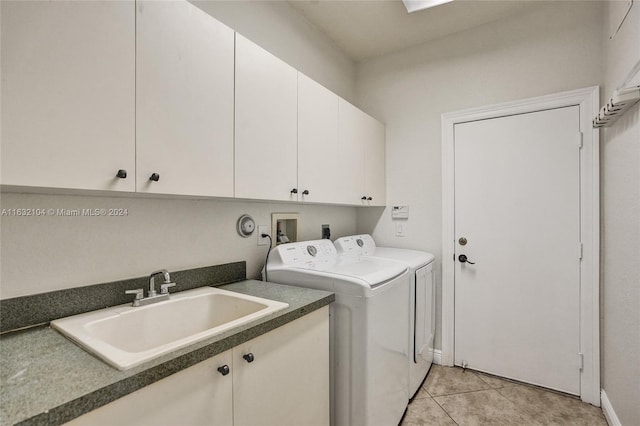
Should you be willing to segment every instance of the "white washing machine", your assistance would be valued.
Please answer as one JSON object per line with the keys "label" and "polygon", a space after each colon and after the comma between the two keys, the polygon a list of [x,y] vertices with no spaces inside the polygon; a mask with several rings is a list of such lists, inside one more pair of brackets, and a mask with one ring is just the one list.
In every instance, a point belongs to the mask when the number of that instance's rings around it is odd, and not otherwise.
{"label": "white washing machine", "polygon": [[408,348],[409,323],[406,314],[409,297],[409,274],[406,266],[396,262],[366,258],[361,259],[339,256],[333,243],[328,239],[279,245],[271,252],[266,268],[268,281],[334,292],[336,299],[330,306],[331,414],[333,425],[372,425],[393,426],[399,423],[407,406],[408,390],[408,377],[406,373],[406,366],[409,359]]}
{"label": "white washing machine", "polygon": [[339,254],[362,259],[367,258],[385,259],[399,262],[409,267],[410,285],[409,320],[410,324],[409,339],[409,399],[413,398],[419,389],[427,374],[433,362],[433,346],[435,335],[435,289],[432,263],[435,258],[432,254],[420,251],[385,247],[377,247],[372,237],[366,234],[337,239],[334,243]]}

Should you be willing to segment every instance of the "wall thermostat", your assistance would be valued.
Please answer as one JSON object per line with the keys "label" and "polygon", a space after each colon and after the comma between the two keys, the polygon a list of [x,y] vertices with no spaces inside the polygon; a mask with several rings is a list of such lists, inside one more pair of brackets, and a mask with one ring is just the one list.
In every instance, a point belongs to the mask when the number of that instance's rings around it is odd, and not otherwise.
{"label": "wall thermostat", "polygon": [[251,216],[245,214],[241,216],[238,220],[237,225],[237,231],[239,235],[245,238],[249,237],[253,233],[255,229],[255,223]]}
{"label": "wall thermostat", "polygon": [[398,206],[392,206],[392,210],[391,211],[393,220],[394,219],[408,219],[409,215],[409,207],[406,205],[402,205]]}

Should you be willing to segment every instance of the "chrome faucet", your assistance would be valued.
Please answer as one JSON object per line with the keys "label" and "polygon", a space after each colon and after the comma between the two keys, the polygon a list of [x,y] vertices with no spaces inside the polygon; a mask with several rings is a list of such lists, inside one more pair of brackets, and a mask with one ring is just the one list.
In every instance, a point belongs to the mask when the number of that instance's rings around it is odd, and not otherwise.
{"label": "chrome faucet", "polygon": [[[169,273],[166,269],[161,269],[150,274],[149,279],[149,289],[146,299],[144,296],[144,289],[126,290],[124,294],[134,294],[135,297],[132,303],[134,307],[146,305],[170,299],[169,298],[169,288],[177,285],[171,281]],[[164,282],[160,286],[160,293],[159,295],[155,289],[155,276],[161,274],[163,275]]]}
{"label": "chrome faucet", "polygon": [[148,297],[154,297],[158,294],[155,289],[155,276],[162,273],[164,280],[164,284],[161,285],[161,294],[168,294],[168,288],[175,286],[175,283],[171,283],[169,272],[165,269],[161,269],[150,274],[149,281],[149,288]]}

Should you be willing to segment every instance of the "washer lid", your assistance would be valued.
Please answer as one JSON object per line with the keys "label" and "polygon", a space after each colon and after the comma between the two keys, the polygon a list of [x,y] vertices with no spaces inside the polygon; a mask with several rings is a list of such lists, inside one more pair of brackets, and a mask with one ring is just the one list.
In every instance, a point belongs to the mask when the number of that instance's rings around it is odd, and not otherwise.
{"label": "washer lid", "polygon": [[410,267],[415,268],[431,263],[434,259],[434,255],[430,253],[415,250],[381,247],[376,247],[374,251],[369,256],[376,258],[392,260],[397,262],[401,262]]}
{"label": "washer lid", "polygon": [[302,263],[292,266],[297,269],[305,269],[323,272],[324,273],[363,281],[371,287],[384,283],[401,275],[407,271],[407,266],[400,263],[383,259],[365,258],[358,259],[344,256],[336,259],[332,262],[314,262]]}

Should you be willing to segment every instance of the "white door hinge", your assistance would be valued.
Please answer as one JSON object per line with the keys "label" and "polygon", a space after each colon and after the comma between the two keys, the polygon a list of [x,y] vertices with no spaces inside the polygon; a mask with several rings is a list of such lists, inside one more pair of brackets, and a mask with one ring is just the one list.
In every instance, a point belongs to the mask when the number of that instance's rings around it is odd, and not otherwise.
{"label": "white door hinge", "polygon": [[578,147],[580,150],[583,146],[583,134],[581,131],[578,135]]}
{"label": "white door hinge", "polygon": [[579,360],[578,358],[579,366],[579,370],[582,371],[584,367],[584,357],[583,353],[579,353],[578,356]]}
{"label": "white door hinge", "polygon": [[580,243],[578,243],[578,259],[581,260],[583,259],[583,245],[580,241]]}

